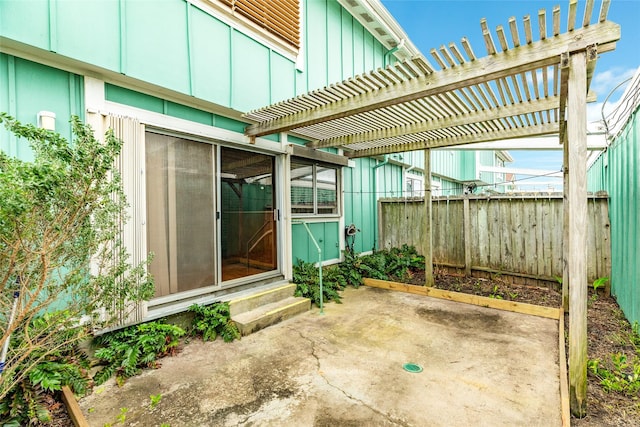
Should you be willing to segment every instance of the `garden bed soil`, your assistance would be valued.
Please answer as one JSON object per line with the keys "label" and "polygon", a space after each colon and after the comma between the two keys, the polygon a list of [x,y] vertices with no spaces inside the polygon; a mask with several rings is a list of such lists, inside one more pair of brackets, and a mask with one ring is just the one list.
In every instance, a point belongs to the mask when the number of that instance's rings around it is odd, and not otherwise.
{"label": "garden bed soil", "polygon": [[[625,339],[631,332],[631,327],[624,317],[614,298],[594,291],[590,289],[588,312],[588,358],[593,359],[609,360],[611,354],[621,352],[626,354],[630,361],[634,355],[634,348]],[[446,290],[551,307],[559,307],[561,303],[561,294],[558,289],[543,287],[509,284],[497,277],[487,279],[435,273],[435,287]],[[588,377],[587,402],[588,415],[582,419],[571,418],[571,425],[579,427],[640,426],[640,401],[638,397],[631,397],[612,392],[606,393],[597,378],[590,373]],[[72,427],[73,425],[65,410],[64,405],[52,403],[54,420],[52,426],[57,427]],[[424,271],[411,271],[406,278],[390,278],[391,280],[420,285],[424,284]],[[568,318],[564,321],[568,329]]]}

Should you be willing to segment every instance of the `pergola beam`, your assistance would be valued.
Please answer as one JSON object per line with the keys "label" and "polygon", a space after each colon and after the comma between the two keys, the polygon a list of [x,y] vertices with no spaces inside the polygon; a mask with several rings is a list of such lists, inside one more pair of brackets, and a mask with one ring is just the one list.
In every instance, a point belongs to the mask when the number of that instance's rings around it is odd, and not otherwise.
{"label": "pergola beam", "polygon": [[430,140],[419,141],[408,143],[392,144],[385,146],[379,146],[372,148],[356,150],[344,154],[351,158],[366,157],[410,151],[463,145],[470,144],[481,141],[486,142],[514,138],[521,138],[533,136],[554,134],[558,133],[558,123],[549,123],[527,127],[469,135],[461,137],[452,137]]}
{"label": "pergola beam", "polygon": [[614,42],[620,38],[620,25],[608,21],[528,44],[437,72],[403,81],[396,85],[392,85],[324,105],[319,108],[310,109],[248,126],[245,131],[246,136],[255,137],[282,132],[304,127],[415,100],[461,88],[488,82],[558,63],[560,55],[565,52],[584,51],[589,45]]}
{"label": "pergola beam", "polygon": [[545,111],[551,110],[558,107],[560,97],[549,97],[541,99],[523,102],[515,105],[501,106],[487,110],[482,110],[459,116],[451,116],[435,120],[392,128],[378,129],[366,132],[310,142],[305,145],[311,148],[320,148],[342,146],[357,143],[367,142],[430,131],[494,120]]}

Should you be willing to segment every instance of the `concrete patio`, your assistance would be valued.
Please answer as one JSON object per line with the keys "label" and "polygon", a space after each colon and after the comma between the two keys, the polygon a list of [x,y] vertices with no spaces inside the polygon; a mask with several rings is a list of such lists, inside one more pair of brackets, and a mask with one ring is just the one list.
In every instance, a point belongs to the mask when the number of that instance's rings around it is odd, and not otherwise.
{"label": "concrete patio", "polygon": [[[328,303],[322,316],[317,308],[229,344],[218,341],[205,343],[193,338],[178,356],[162,359],[162,367],[130,379],[119,389],[112,380],[81,401],[82,409],[92,427],[115,423],[122,408],[127,408],[125,425],[132,426],[358,426],[518,426],[559,426],[561,422],[558,352],[558,321],[375,288],[362,287],[343,291],[343,304]],[[402,368],[407,361],[424,367],[421,373],[409,373]],[[150,395],[162,395],[161,401],[151,409]]]}

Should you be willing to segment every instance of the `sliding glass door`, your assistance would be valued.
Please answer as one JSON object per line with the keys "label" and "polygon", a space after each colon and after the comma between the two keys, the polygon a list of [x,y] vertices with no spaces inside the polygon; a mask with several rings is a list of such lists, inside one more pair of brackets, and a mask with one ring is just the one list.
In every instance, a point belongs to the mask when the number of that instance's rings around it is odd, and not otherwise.
{"label": "sliding glass door", "polygon": [[145,140],[146,162],[147,235],[148,250],[155,255],[149,268],[155,279],[157,297],[222,285],[228,281],[277,270],[277,216],[275,193],[273,184],[275,157],[150,132],[146,132]]}
{"label": "sliding glass door", "polygon": [[149,268],[156,282],[156,297],[172,294],[214,285],[216,272],[215,258],[214,175],[214,151],[212,145],[147,132],[145,140],[146,150],[146,178],[148,237],[148,248],[155,256]]}
{"label": "sliding glass door", "polygon": [[275,207],[274,171],[275,157],[266,155],[223,147],[220,150],[220,207],[221,265],[221,275],[223,281],[236,279],[277,269],[277,228],[278,212]]}

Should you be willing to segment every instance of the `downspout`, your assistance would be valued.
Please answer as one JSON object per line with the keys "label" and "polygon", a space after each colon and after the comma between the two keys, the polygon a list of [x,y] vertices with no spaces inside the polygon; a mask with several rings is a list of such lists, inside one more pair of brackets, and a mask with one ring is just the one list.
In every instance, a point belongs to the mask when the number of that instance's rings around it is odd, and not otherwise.
{"label": "downspout", "polygon": [[393,54],[403,47],[405,43],[405,39],[404,38],[400,40],[400,41],[395,47],[391,49],[386,53],[385,54],[383,58],[383,68],[387,66],[388,64],[388,58]]}
{"label": "downspout", "polygon": [[377,169],[384,166],[389,163],[389,156],[384,154],[384,158],[383,162],[377,164],[372,167],[373,171],[373,193],[375,205],[374,208],[374,213],[373,224],[374,228],[373,230],[374,238],[374,242],[372,250],[376,251],[377,245],[378,219],[377,204],[378,197],[377,188]]}

